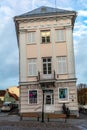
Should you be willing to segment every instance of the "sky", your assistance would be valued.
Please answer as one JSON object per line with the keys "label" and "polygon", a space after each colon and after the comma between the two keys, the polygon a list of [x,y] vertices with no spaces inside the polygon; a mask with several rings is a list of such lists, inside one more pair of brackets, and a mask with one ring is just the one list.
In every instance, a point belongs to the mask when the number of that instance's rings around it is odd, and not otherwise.
{"label": "sky", "polygon": [[19,55],[16,35],[15,28],[14,19],[13,21],[14,16],[16,16],[30,11],[41,6],[48,6],[56,8],[71,10],[71,11],[73,10],[77,12],[77,16],[74,27],[73,33],[75,60],[76,76],[77,80],[77,84],[78,84],[82,83],[87,84],[87,0],[0,0],[0,62],[0,89],[5,89],[9,87],[10,86],[18,86],[19,78]]}

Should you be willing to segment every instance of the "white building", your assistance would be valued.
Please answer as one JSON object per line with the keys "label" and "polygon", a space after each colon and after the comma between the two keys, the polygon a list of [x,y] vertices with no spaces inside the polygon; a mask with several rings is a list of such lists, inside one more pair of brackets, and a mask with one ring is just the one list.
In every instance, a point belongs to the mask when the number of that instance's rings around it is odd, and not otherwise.
{"label": "white building", "polygon": [[[73,41],[73,29],[76,16],[76,12],[74,11],[70,11],[59,9],[54,9],[56,8],[42,6],[42,7],[33,10],[29,12],[19,16],[14,17],[16,29],[18,42],[19,52],[19,65],[20,71],[19,75],[20,97],[20,113],[36,112],[41,113],[42,111],[43,98],[44,98],[44,112],[46,113],[50,112],[55,113],[61,113],[62,111],[62,104],[65,103],[69,108],[72,114],[78,115],[77,93],[76,83],[75,68],[74,58]],[[44,91],[42,92],[42,91],[43,86],[44,87]],[[43,92],[44,92],[44,96],[43,97]]]}

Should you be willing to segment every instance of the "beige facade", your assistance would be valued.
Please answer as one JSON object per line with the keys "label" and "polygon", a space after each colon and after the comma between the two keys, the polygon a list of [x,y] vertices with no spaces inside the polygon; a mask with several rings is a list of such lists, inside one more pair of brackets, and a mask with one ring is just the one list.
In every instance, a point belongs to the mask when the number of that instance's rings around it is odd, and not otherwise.
{"label": "beige facade", "polygon": [[[76,12],[72,11],[69,11],[65,13],[66,12],[62,10],[61,9],[62,13],[58,12],[59,10],[50,14],[50,9],[52,8],[42,7],[41,7],[35,10],[37,11],[31,11],[31,12],[14,18],[16,27],[18,41],[19,51],[19,59],[20,65],[19,63],[20,73],[19,77],[20,93],[20,113],[27,112],[42,112],[43,96],[44,98],[44,109],[45,113],[52,112],[61,113],[62,111],[62,104],[65,103],[67,107],[69,107],[72,114],[74,113],[74,114],[78,115],[77,93],[76,85],[75,68],[74,58],[73,41],[73,31],[74,23],[76,15]],[[43,8],[44,11],[48,10],[49,11],[44,13],[40,12]],[[42,87],[44,87],[44,89],[42,92]],[[39,14],[37,13],[39,10]]]}

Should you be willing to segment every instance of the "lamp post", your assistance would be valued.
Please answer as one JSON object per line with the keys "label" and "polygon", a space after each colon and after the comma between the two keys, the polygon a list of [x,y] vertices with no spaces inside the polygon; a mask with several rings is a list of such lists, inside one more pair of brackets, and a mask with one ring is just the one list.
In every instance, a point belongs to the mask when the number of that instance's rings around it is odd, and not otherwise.
{"label": "lamp post", "polygon": [[43,85],[40,87],[42,88],[43,96],[42,109],[42,118],[41,122],[44,122],[44,92],[45,86]]}

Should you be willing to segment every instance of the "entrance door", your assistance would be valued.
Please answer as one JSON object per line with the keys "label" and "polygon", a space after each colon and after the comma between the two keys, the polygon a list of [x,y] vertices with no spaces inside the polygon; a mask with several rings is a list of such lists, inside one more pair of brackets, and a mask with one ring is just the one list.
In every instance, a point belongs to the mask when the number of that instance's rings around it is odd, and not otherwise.
{"label": "entrance door", "polygon": [[46,92],[45,90],[44,97],[44,111],[47,112],[54,112],[54,99],[53,90],[47,90]]}

